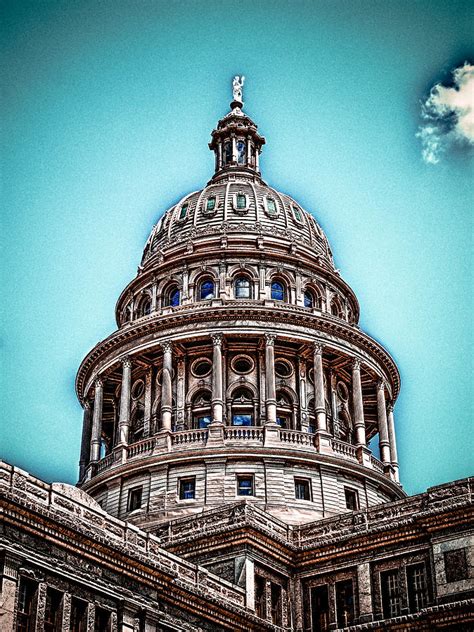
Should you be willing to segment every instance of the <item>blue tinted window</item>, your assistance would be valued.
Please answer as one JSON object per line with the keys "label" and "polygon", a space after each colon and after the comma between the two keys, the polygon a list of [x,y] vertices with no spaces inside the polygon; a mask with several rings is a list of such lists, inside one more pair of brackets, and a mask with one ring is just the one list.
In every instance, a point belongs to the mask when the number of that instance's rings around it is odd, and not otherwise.
{"label": "blue tinted window", "polygon": [[187,204],[183,204],[180,211],[179,219],[183,219],[185,218],[187,214],[188,204],[186,203]]}
{"label": "blue tinted window", "polygon": [[232,159],[232,146],[230,142],[226,142],[224,146],[224,153],[225,163],[230,163]]}
{"label": "blue tinted window", "polygon": [[271,283],[271,297],[274,301],[275,300],[283,301],[285,297],[284,287],[282,283],[277,281]]}
{"label": "blue tinted window", "polygon": [[304,307],[308,308],[312,308],[314,305],[314,301],[311,292],[308,291],[304,293]]}
{"label": "blue tinted window", "polygon": [[272,198],[267,198],[267,210],[270,215],[272,215],[276,214],[276,204],[274,199]]}
{"label": "blue tinted window", "polygon": [[179,495],[180,499],[195,499],[195,479],[189,479],[187,480],[181,480],[180,482]]}
{"label": "blue tinted window", "polygon": [[246,207],[246,196],[243,194],[237,194],[237,199],[236,197],[237,204],[237,208],[240,209],[245,209]]}
{"label": "blue tinted window", "polygon": [[251,426],[252,424],[252,415],[248,414],[234,414],[232,418],[232,425],[237,426]]}
{"label": "blue tinted window", "polygon": [[210,280],[206,280],[201,283],[200,288],[200,300],[205,300],[214,298],[214,283]]}
{"label": "blue tinted window", "polygon": [[211,422],[211,417],[209,416],[201,416],[203,417],[198,417],[197,422],[198,420],[198,428],[203,429],[207,428],[208,426]]}
{"label": "blue tinted window", "polygon": [[216,198],[214,197],[210,197],[207,201],[206,210],[209,212],[214,210],[215,208],[216,202]]}
{"label": "blue tinted window", "polygon": [[244,141],[239,141],[237,144],[237,148],[238,164],[245,164],[246,158],[246,145]]}
{"label": "blue tinted window", "polygon": [[179,306],[180,302],[180,292],[178,288],[175,288],[170,291],[169,296],[169,306]]}
{"label": "blue tinted window", "polygon": [[239,476],[237,480],[237,494],[240,495],[247,495],[245,496],[253,495],[253,477],[249,476],[250,477],[243,477]]}
{"label": "blue tinted window", "polygon": [[287,419],[284,417],[277,417],[276,421],[279,426],[283,428],[286,428],[287,426]]}

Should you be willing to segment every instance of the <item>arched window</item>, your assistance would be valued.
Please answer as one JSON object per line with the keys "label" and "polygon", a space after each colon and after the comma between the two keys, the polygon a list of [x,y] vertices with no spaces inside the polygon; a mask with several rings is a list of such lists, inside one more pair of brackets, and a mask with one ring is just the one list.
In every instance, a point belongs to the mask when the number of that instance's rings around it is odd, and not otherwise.
{"label": "arched window", "polygon": [[304,307],[307,308],[313,308],[315,303],[313,294],[310,290],[306,290],[304,293]]}
{"label": "arched window", "polygon": [[212,420],[211,407],[211,393],[207,390],[201,390],[193,397],[192,404],[192,411],[193,427],[197,429],[206,429]]}
{"label": "arched window", "polygon": [[310,399],[308,403],[308,432],[311,433],[315,433],[316,429],[316,422],[315,405],[315,401],[314,399]]}
{"label": "arched window", "polygon": [[214,283],[211,278],[206,278],[200,282],[199,287],[199,300],[209,300],[215,298],[214,289]]}
{"label": "arched window", "polygon": [[273,281],[271,284],[271,299],[279,301],[283,301],[286,299],[285,292],[285,288],[284,284],[280,281]]}
{"label": "arched window", "polygon": [[137,311],[138,317],[149,315],[151,311],[151,299],[148,295],[144,295],[146,296],[143,296],[139,303],[138,309]]}
{"label": "arched window", "polygon": [[180,293],[179,289],[177,285],[171,285],[167,290],[165,294],[164,306],[174,307],[179,306],[180,302]]}
{"label": "arched window", "polygon": [[277,424],[283,428],[292,428],[292,406],[290,398],[284,393],[279,391],[276,395],[277,405]]}
{"label": "arched window", "polygon": [[342,306],[338,298],[339,297],[336,297],[332,299],[330,306],[330,314],[339,318],[343,318],[344,314]]}
{"label": "arched window", "polygon": [[234,283],[234,291],[236,299],[248,299],[252,298],[252,292],[251,283],[248,277],[243,276],[237,277]]}
{"label": "arched window", "polygon": [[253,426],[253,407],[252,394],[247,388],[240,388],[234,392],[232,400],[232,426]]}
{"label": "arched window", "polygon": [[241,140],[240,139],[237,143],[237,152],[238,164],[245,164],[246,160],[246,145],[245,141]]}
{"label": "arched window", "polygon": [[224,158],[225,164],[229,164],[232,160],[232,145],[230,141],[226,141],[224,145]]}

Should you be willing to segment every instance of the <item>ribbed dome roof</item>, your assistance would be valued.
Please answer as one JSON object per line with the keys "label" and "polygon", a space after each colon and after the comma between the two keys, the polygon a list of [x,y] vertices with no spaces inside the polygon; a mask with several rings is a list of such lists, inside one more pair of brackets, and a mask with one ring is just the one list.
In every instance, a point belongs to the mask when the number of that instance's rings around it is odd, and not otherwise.
{"label": "ribbed dome roof", "polygon": [[203,189],[187,195],[167,211],[154,227],[146,244],[142,261],[143,266],[156,253],[165,249],[169,246],[205,235],[239,231],[277,236],[313,250],[316,256],[322,257],[332,266],[332,255],[325,235],[313,216],[302,208],[295,200],[265,184],[261,179],[244,174],[228,174],[217,181],[212,181]]}
{"label": "ribbed dome roof", "polygon": [[157,253],[163,253],[167,248],[188,240],[233,232],[253,233],[257,236],[269,235],[308,249],[333,268],[332,255],[325,235],[311,214],[303,210],[299,204],[289,196],[270,187],[262,180],[259,168],[259,156],[266,141],[258,132],[257,126],[242,110],[241,90],[234,91],[234,99],[231,104],[231,111],[219,121],[212,133],[209,148],[215,152],[215,174],[205,188],[187,195],[167,211],[154,227],[146,244],[142,260],[142,267]]}

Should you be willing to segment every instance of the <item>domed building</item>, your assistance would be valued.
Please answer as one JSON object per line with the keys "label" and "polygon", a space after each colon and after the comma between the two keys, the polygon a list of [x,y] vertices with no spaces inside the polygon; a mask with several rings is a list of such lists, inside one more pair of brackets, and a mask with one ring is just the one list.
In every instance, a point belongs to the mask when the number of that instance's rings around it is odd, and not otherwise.
{"label": "domed building", "polygon": [[400,486],[393,410],[399,393],[400,376],[393,360],[383,347],[360,329],[358,299],[336,269],[328,241],[315,217],[290,196],[269,186],[261,177],[259,157],[265,142],[254,123],[242,110],[242,79],[235,77],[231,111],[217,123],[209,146],[215,155],[215,174],[203,189],[185,195],[159,219],[149,235],[137,274],[120,295],[116,308],[117,330],[93,348],[79,367],[75,388],[84,412],[78,488],[40,481],[22,470],[0,461],[0,499],[3,525],[0,534],[0,627],[7,632],[164,632],[260,631],[289,632],[440,630],[471,631],[474,624],[473,478],[451,482],[408,499]]}
{"label": "domed building", "polygon": [[[313,215],[288,195],[269,186],[262,178],[258,161],[265,141],[254,122],[242,111],[242,101],[234,99],[230,113],[219,121],[208,146],[215,154],[215,174],[203,189],[186,195],[163,214],[148,238],[137,276],[123,291],[116,304],[117,331],[96,346],[84,360],[77,375],[77,392],[85,411],[80,483],[111,514],[150,529],[164,521],[244,499],[288,523],[297,524],[405,497],[399,483],[393,411],[400,383],[398,370],[387,351],[358,327],[359,307],[356,296],[335,268],[327,238]],[[378,434],[381,460],[375,457],[367,445]]]}

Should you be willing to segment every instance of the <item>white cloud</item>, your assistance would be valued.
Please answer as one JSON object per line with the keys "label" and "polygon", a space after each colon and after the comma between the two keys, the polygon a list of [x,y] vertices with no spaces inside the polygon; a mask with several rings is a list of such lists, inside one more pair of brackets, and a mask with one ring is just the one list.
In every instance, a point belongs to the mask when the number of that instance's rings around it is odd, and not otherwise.
{"label": "white cloud", "polygon": [[474,65],[465,62],[464,65],[453,70],[453,86],[447,87],[439,83],[433,86],[427,99],[422,105],[421,115],[424,121],[417,134],[422,143],[422,155],[425,162],[431,164],[438,163],[443,153],[451,146],[458,144],[474,146]]}

